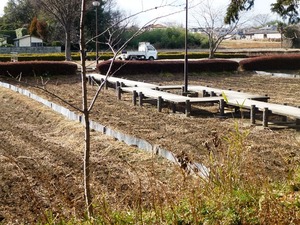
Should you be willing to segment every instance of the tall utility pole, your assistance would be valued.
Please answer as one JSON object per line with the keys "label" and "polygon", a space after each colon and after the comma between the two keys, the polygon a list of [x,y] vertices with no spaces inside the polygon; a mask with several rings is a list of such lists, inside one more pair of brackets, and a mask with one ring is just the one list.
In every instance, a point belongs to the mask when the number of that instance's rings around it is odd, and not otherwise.
{"label": "tall utility pole", "polygon": [[184,71],[184,93],[187,93],[188,91],[188,40],[187,42],[188,38],[188,0],[186,0],[186,16],[185,33],[185,54]]}
{"label": "tall utility pole", "polygon": [[98,63],[99,54],[98,47],[98,7],[100,6],[100,2],[98,1],[93,1],[92,3],[95,8],[95,10],[96,14],[95,12],[96,17],[95,28],[96,32],[95,30],[96,36],[95,40],[96,54],[96,66]]}

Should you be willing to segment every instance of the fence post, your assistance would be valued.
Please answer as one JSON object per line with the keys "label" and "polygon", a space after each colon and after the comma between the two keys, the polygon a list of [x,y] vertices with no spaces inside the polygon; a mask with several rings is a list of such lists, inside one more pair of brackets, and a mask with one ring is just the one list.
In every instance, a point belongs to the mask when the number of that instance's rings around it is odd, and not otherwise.
{"label": "fence post", "polygon": [[256,110],[257,110],[255,105],[251,105],[250,112],[250,123],[254,125],[256,122],[256,117],[255,119],[256,115]]}
{"label": "fence post", "polygon": [[185,109],[185,113],[187,117],[190,117],[191,113],[191,105],[190,100],[186,100]]}
{"label": "fence post", "polygon": [[159,96],[157,100],[157,107],[159,112],[162,112],[162,108],[163,100],[161,96]]}
{"label": "fence post", "polygon": [[122,90],[120,86],[119,85],[116,89],[117,95],[117,99],[120,100],[121,100],[121,96]]}
{"label": "fence post", "polygon": [[224,99],[220,99],[219,104],[219,111],[221,116],[224,116],[224,113],[225,103]]}
{"label": "fence post", "polygon": [[269,114],[268,116],[269,112],[268,108],[264,108],[263,111],[263,127],[268,127],[268,118]]}
{"label": "fence post", "polygon": [[139,92],[139,106],[142,106],[143,104],[143,93],[141,92]]}
{"label": "fence post", "polygon": [[136,106],[137,102],[137,97],[138,95],[135,89],[133,92],[132,100],[133,98],[133,105]]}

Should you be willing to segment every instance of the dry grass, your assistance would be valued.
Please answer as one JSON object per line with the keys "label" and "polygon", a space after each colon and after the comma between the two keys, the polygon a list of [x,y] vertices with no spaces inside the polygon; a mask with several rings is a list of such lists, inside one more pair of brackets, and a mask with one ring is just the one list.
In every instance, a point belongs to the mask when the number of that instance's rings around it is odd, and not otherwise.
{"label": "dry grass", "polygon": [[281,48],[281,43],[279,42],[261,41],[259,40],[225,40],[221,43],[220,48],[231,49],[262,49]]}
{"label": "dry grass", "polygon": [[[130,221],[161,224],[167,221],[187,223],[193,221],[211,223],[235,224],[234,220],[247,224],[276,224],[269,219],[279,213],[283,218],[279,221],[287,221],[290,216],[299,217],[299,209],[292,204],[292,210],[276,203],[284,198],[289,199],[291,194],[297,196],[296,192],[281,193],[282,198],[277,198],[266,183],[280,181],[289,186],[291,175],[299,162],[300,135],[298,129],[274,126],[269,129],[264,129],[260,126],[251,126],[246,119],[229,118],[225,119],[215,118],[213,112],[218,111],[216,106],[202,105],[197,108],[197,115],[187,118],[181,113],[172,114],[166,107],[162,113],[158,113],[154,106],[146,104],[142,107],[134,107],[131,102],[131,97],[125,95],[122,101],[117,101],[114,90],[110,89],[102,92],[92,114],[92,119],[119,131],[139,137],[179,154],[185,153],[190,160],[204,163],[215,168],[215,182],[208,183],[185,174],[178,168],[163,160],[116,142],[97,133],[93,133],[92,171],[93,191],[97,211],[106,225],[120,218]],[[82,127],[66,120],[45,108],[25,98],[1,88],[0,96],[1,104],[0,116],[3,120],[0,131],[4,141],[0,142],[1,166],[5,172],[1,179],[6,191],[0,196],[1,202],[0,214],[8,221],[33,221],[37,218],[42,218],[45,210],[53,211],[53,219],[57,222],[57,217],[82,216],[83,202],[81,176]],[[190,74],[190,83],[270,95],[272,102],[300,105],[298,94],[300,82],[296,79],[265,77],[247,73],[227,74]],[[80,76],[52,78],[47,88],[80,107]],[[182,84],[182,75],[162,74],[154,76],[131,76],[130,79],[143,80],[147,82],[166,84]],[[47,98],[57,101],[37,90],[26,87]],[[95,91],[95,87],[89,87],[90,97]],[[247,133],[240,142],[238,138],[241,133]],[[235,178],[235,182],[225,173],[230,172]],[[239,156],[232,165],[230,158]],[[255,222],[247,221],[248,218],[255,218]],[[226,216],[226,208],[230,210]]]}

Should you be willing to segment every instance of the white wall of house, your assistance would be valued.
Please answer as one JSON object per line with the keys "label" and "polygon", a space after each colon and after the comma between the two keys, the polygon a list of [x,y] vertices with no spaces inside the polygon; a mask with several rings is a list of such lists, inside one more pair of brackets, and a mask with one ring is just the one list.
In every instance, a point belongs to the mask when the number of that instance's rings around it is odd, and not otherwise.
{"label": "white wall of house", "polygon": [[39,38],[32,36],[26,35],[28,36],[24,36],[20,38],[15,42],[15,46],[18,47],[36,47],[43,46],[43,40]]}
{"label": "white wall of house", "polygon": [[267,38],[272,39],[281,39],[281,34],[279,33],[274,33],[272,34],[267,34]]}
{"label": "white wall of house", "polygon": [[253,37],[253,39],[262,39],[267,38],[263,35],[265,34],[254,34]]}

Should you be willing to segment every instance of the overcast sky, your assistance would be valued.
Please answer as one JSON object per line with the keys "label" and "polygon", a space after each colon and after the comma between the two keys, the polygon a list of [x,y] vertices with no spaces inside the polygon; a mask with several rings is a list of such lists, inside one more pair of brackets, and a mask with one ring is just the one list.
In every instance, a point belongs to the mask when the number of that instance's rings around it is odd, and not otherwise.
{"label": "overcast sky", "polygon": [[[154,10],[144,13],[139,16],[135,18],[135,22],[140,25],[143,25],[148,22],[155,17],[164,15],[172,13],[177,11],[184,10],[186,0],[116,0],[119,9],[123,11],[128,15],[131,15],[142,10],[146,10],[157,6],[159,7],[162,3],[164,4],[168,3],[172,3],[176,6],[170,7],[166,7],[162,10]],[[254,8],[251,12],[254,14],[271,14],[270,9],[270,4],[275,2],[275,0],[256,0]],[[172,16],[161,18],[158,22],[162,23],[164,22],[175,23],[180,25],[185,23],[185,15],[183,11],[182,13],[176,14]],[[217,3],[219,8],[219,6],[226,8],[230,0],[211,0]],[[0,16],[3,15],[3,9],[6,4],[8,0],[0,0]],[[204,0],[189,0],[189,5],[197,4]]]}
{"label": "overcast sky", "polygon": [[[116,0],[119,7],[119,9],[123,10],[129,14],[133,14],[140,11],[155,7],[155,6],[159,6],[163,3],[173,3],[179,7],[167,7],[162,10],[154,10],[148,13],[143,14],[143,16],[139,16],[135,21],[140,25],[142,25],[158,15],[166,15],[172,12],[180,10],[184,10],[185,6],[185,0],[126,0],[128,1],[120,0]],[[254,15],[257,14],[268,14],[272,15],[270,8],[270,4],[275,2],[275,0],[256,0],[254,7],[248,14],[251,13]],[[165,18],[161,18],[158,22],[165,22],[176,23],[180,25],[185,23],[185,12],[181,12],[183,13],[176,14]],[[216,4],[216,7],[223,7],[225,10],[228,4],[229,4],[230,0],[210,0]],[[207,0],[189,0],[189,7],[196,4],[201,4],[199,3],[204,2]]]}

